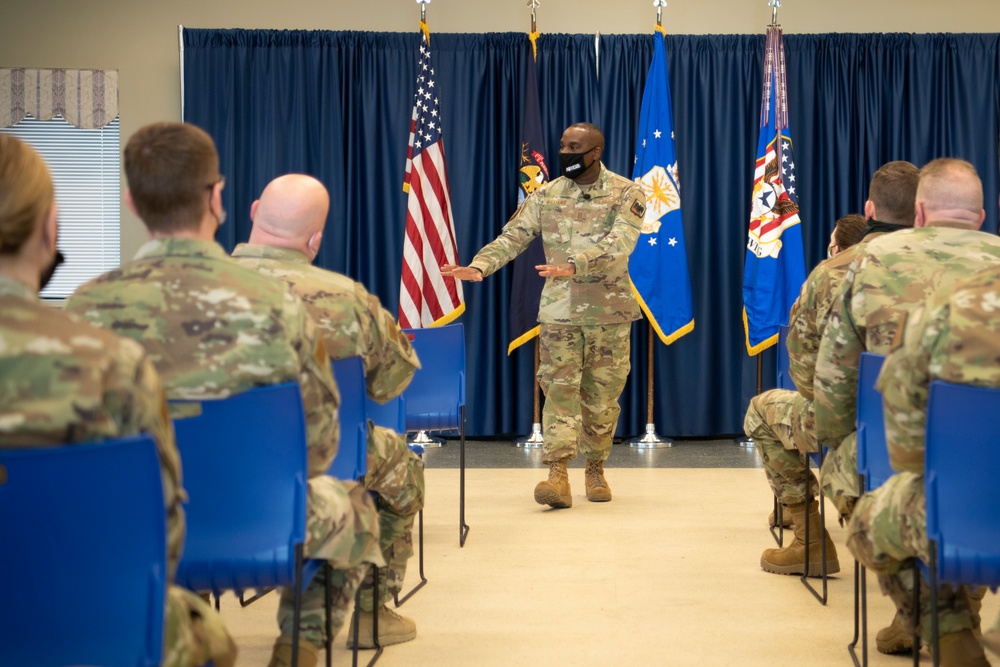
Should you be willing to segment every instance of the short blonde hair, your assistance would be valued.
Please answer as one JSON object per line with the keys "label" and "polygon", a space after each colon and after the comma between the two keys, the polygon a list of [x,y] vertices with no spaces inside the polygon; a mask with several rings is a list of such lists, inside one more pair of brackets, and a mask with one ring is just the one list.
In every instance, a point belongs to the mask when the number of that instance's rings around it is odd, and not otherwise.
{"label": "short blonde hair", "polygon": [[939,158],[930,162],[921,169],[916,196],[916,201],[923,204],[928,210],[957,209],[979,212],[983,209],[984,199],[982,183],[975,167],[967,161],[954,158]]}
{"label": "short blonde hair", "polygon": [[54,201],[54,188],[49,170],[44,161],[33,148],[15,137],[0,133],[0,254],[12,254],[17,253],[51,208]]}

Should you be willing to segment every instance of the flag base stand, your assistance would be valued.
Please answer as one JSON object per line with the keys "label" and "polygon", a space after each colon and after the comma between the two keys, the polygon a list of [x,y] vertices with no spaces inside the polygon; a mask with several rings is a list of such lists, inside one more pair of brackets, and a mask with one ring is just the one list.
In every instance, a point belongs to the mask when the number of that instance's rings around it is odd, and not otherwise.
{"label": "flag base stand", "polygon": [[656,434],[653,422],[646,425],[646,431],[644,436],[628,439],[627,444],[631,447],[641,449],[655,449],[672,447],[674,443],[673,439],[666,437],[661,437]]}
{"label": "flag base stand", "polygon": [[745,435],[734,439],[733,444],[737,446],[749,448],[754,448],[755,446],[754,440],[750,437]]}
{"label": "flag base stand", "polygon": [[540,423],[533,423],[531,435],[518,438],[513,441],[513,446],[526,449],[535,449],[543,447],[544,443],[544,439],[542,433]]}
{"label": "flag base stand", "polygon": [[434,448],[443,447],[445,443],[444,438],[437,437],[428,435],[426,431],[420,430],[408,442],[412,444],[418,444],[425,448]]}

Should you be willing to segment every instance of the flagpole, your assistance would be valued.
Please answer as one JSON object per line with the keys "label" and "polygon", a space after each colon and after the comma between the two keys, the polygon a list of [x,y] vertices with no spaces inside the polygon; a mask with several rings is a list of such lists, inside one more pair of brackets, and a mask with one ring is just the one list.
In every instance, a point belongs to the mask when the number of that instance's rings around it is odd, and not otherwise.
{"label": "flagpole", "polygon": [[[651,449],[672,447],[674,442],[671,438],[658,436],[656,432],[653,413],[654,409],[654,352],[655,342],[652,324],[647,319],[648,339],[647,362],[647,416],[644,436],[627,439],[627,444],[631,447],[639,449]],[[662,29],[662,8],[667,6],[667,0],[653,0],[653,5],[656,9],[656,26]]]}
{"label": "flagpole", "polygon": [[[432,448],[443,447],[446,442],[444,438],[436,436],[430,436],[426,430],[420,430],[408,442],[412,444],[417,444],[425,448]],[[420,6],[420,22],[422,27],[426,25],[426,6],[433,0],[415,0]]]}
{"label": "flagpole", "polygon": [[[541,427],[540,406],[540,386],[538,380],[538,372],[540,360],[540,347],[539,336],[535,337],[533,368],[533,418],[532,431],[529,435],[518,438],[513,441],[515,447],[527,449],[537,449],[544,447],[544,438]],[[529,39],[531,39],[534,53],[534,40],[537,33],[536,10],[540,5],[540,0],[527,0],[526,6],[530,9],[530,30]]]}
{"label": "flagpole", "polygon": [[[763,363],[762,354],[758,353],[757,358],[756,381],[756,395],[761,394],[763,389],[762,383],[763,373]],[[772,9],[772,15],[771,22],[768,27],[768,32],[779,27],[777,20],[777,11],[781,4],[781,0],[769,0],[768,4]],[[745,447],[754,447],[755,443],[751,437],[744,435],[733,440],[735,445]],[[777,113],[776,108],[771,112]]]}

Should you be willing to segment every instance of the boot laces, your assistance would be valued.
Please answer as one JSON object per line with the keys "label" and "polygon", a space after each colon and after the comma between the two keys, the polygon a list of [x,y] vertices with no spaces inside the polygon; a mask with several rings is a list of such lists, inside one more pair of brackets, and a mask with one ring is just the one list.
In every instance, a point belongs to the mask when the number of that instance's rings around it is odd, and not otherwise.
{"label": "boot laces", "polygon": [[586,472],[586,476],[588,483],[591,487],[602,487],[606,486],[602,478],[602,462],[598,461],[588,461]]}

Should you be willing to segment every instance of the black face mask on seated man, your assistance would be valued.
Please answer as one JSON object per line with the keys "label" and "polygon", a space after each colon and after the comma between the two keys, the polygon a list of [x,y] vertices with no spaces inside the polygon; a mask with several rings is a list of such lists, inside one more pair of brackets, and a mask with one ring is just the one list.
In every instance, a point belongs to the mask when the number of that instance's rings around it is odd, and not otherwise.
{"label": "black face mask on seated man", "polygon": [[65,262],[65,257],[61,252],[57,250],[55,255],[49,265],[43,269],[40,275],[40,286],[39,291],[43,290],[51,280],[57,268]]}
{"label": "black face mask on seated man", "polygon": [[585,164],[584,160],[585,156],[590,150],[580,153],[559,153],[559,161],[562,173],[565,177],[575,180],[592,166],[593,162],[589,165]]}

